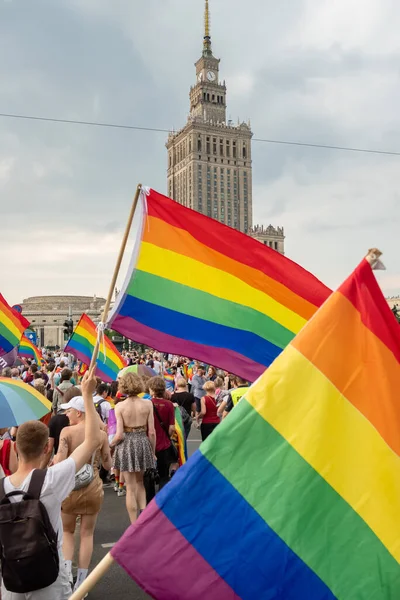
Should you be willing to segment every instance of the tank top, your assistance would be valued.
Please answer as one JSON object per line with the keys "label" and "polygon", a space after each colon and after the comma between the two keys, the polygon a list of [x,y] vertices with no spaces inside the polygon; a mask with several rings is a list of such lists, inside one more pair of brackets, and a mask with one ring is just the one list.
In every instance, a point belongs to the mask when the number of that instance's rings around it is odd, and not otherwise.
{"label": "tank top", "polygon": [[205,396],[204,399],[206,407],[206,414],[203,416],[202,423],[206,424],[209,423],[219,423],[220,419],[217,414],[217,407],[216,402],[214,398],[210,396]]}

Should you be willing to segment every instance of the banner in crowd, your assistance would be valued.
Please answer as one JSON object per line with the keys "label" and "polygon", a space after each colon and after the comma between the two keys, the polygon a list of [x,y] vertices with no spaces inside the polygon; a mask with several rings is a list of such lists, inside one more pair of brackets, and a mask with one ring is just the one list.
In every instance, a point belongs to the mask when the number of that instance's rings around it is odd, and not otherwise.
{"label": "banner in crowd", "polygon": [[253,381],[266,369],[300,330],[331,293],[329,289],[303,268],[277,252],[246,235],[185,207],[154,191],[141,191],[141,239],[135,248],[126,280],[109,319],[110,327],[131,339],[162,351],[188,356],[229,371]]}
{"label": "banner in crowd", "polygon": [[368,262],[364,260],[344,284],[333,294],[196,453],[176,474],[169,485],[162,489],[137,522],[112,549],[111,555],[152,598],[173,598],[177,600],[282,598],[301,600],[351,600],[357,598],[389,600],[400,597],[399,561],[400,451],[400,406],[398,394],[400,375],[400,329],[381,292]]}
{"label": "banner in crowd", "polygon": [[[84,313],[78,322],[72,335],[68,341],[64,351],[72,354],[85,365],[89,365],[97,339],[97,331],[96,326],[90,318]],[[116,380],[120,370],[126,367],[126,363],[117,349],[108,337],[105,334],[100,345],[99,353],[96,364],[96,375],[104,381],[109,383]]]}
{"label": "banner in crowd", "polygon": [[19,344],[24,332],[29,326],[29,322],[23,315],[19,313],[10,306],[2,295],[0,293],[0,356],[6,355],[12,352]]}

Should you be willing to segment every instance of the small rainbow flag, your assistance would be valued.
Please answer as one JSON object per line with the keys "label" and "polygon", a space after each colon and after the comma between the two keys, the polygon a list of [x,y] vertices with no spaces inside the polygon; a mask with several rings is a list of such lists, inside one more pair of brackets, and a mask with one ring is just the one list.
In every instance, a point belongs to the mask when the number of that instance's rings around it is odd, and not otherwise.
{"label": "small rainbow flag", "polygon": [[187,448],[182,419],[181,413],[179,407],[175,407],[175,429],[177,441],[178,455],[178,459],[180,467],[181,466],[186,463],[187,459]]}
{"label": "small rainbow flag", "polygon": [[24,332],[29,326],[29,321],[9,305],[0,293],[0,356],[11,352],[20,342]]}
{"label": "small rainbow flag", "polygon": [[80,361],[80,363],[78,369],[78,374],[83,377],[86,372],[88,369],[88,365]]}
{"label": "small rainbow flag", "polygon": [[167,369],[164,373],[164,379],[166,384],[167,390],[171,391],[172,390],[173,392],[175,385],[175,378],[173,374]]}
{"label": "small rainbow flag", "polygon": [[135,249],[124,285],[109,319],[110,326],[127,337],[162,351],[194,358],[241,376],[250,381],[257,379],[300,330],[332,292],[311,274],[279,253],[246,235],[185,207],[152,190],[142,190],[140,208],[142,239]]}
{"label": "small rainbow flag", "polygon": [[30,359],[35,361],[37,365],[41,366],[43,359],[42,354],[39,348],[35,345],[33,343],[27,336],[23,335],[20,343],[18,349],[18,355],[22,357]]}
{"label": "small rainbow flag", "polygon": [[277,598],[288,600],[394,600],[400,598],[400,408],[399,397],[400,365],[400,328],[381,292],[368,262],[364,260],[343,285],[330,298],[252,387],[217,429],[159,493],[141,517],[112,549],[111,555],[152,598],[182,600],[256,600]]}
{"label": "small rainbow flag", "polygon": [[[96,326],[90,318],[84,313],[78,323],[64,350],[65,352],[69,352],[75,356],[79,360],[88,365],[90,364],[94,348],[96,344],[97,336]],[[96,375],[101,378],[104,382],[110,382],[115,381],[120,370],[127,366],[122,357],[110,339],[106,335],[104,336],[105,348],[101,342],[97,363]]]}

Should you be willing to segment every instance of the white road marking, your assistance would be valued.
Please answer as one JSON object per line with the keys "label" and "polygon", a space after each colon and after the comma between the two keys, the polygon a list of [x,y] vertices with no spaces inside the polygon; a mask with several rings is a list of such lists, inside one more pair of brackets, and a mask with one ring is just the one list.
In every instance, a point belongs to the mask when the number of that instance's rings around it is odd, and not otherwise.
{"label": "white road marking", "polygon": [[109,543],[101,544],[101,547],[105,549],[107,548],[111,548],[117,543],[115,542],[113,543]]}

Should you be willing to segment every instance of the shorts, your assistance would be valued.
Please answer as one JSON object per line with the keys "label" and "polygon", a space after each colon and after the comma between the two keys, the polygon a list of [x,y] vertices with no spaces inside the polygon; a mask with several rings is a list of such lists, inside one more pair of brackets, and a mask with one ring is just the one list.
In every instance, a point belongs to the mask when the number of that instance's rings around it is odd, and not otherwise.
{"label": "shorts", "polygon": [[104,496],[103,483],[97,471],[92,482],[87,486],[76,491],[72,491],[62,504],[62,512],[66,514],[75,515],[95,515],[100,512],[103,502]]}

